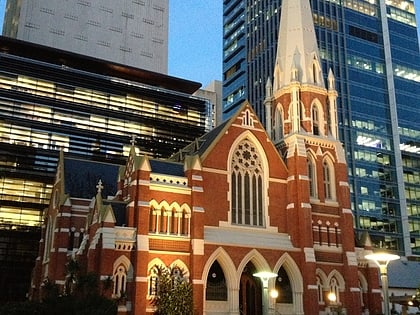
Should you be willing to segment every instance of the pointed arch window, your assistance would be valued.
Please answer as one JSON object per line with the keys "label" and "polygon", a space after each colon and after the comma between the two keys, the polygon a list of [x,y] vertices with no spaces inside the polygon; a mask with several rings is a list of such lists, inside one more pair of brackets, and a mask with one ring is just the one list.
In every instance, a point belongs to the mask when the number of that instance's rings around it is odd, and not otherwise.
{"label": "pointed arch window", "polygon": [[113,276],[114,281],[114,285],[113,296],[116,297],[120,297],[125,294],[126,290],[127,276],[127,270],[124,265],[120,264],[115,270]]}
{"label": "pointed arch window", "polygon": [[261,159],[257,149],[249,140],[246,139],[240,142],[232,156],[231,173],[231,223],[241,225],[256,226],[260,227],[264,226],[264,183],[264,174]]}
{"label": "pointed arch window", "polygon": [[309,183],[309,191],[310,197],[317,197],[317,193],[316,174],[316,166],[314,160],[309,156],[307,160],[307,167]]}
{"label": "pointed arch window", "polygon": [[283,266],[279,269],[277,276],[275,284],[276,290],[280,293],[276,299],[276,303],[285,303],[292,304],[293,302],[293,294],[292,287],[289,276],[288,276],[287,272]]}
{"label": "pointed arch window", "polygon": [[158,283],[159,271],[157,266],[153,266],[149,272],[148,285],[148,296],[153,296],[157,295],[158,291]]}
{"label": "pointed arch window", "polygon": [[323,286],[322,281],[320,278],[320,277],[317,276],[316,280],[317,284],[318,296],[318,303],[321,304],[324,302],[323,290]]}
{"label": "pointed arch window", "polygon": [[335,293],[336,303],[340,303],[339,285],[339,283],[335,277],[332,277],[330,283],[330,289],[329,293]]}
{"label": "pointed arch window", "polygon": [[283,129],[283,119],[282,110],[278,108],[277,108],[275,112],[274,123],[273,133],[273,137],[272,137],[274,141],[277,141],[283,138],[284,134]]}
{"label": "pointed arch window", "polygon": [[312,120],[313,134],[316,135],[320,135],[320,131],[319,116],[319,112],[318,107],[314,105],[312,108]]}
{"label": "pointed arch window", "polygon": [[327,159],[325,159],[323,163],[324,188],[325,198],[327,200],[333,200],[335,199],[334,180],[334,173],[332,163]]}
{"label": "pointed arch window", "polygon": [[247,126],[252,127],[254,126],[254,120],[252,116],[250,111],[247,109],[245,112],[242,123],[243,126]]}
{"label": "pointed arch window", "polygon": [[225,276],[222,268],[217,260],[212,264],[207,277],[206,296],[206,300],[223,301],[227,301],[227,286]]}

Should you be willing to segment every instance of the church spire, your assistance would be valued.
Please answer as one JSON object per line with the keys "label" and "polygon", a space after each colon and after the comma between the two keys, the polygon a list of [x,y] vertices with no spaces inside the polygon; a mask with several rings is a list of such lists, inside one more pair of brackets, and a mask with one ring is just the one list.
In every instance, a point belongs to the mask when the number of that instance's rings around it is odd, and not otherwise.
{"label": "church spire", "polygon": [[321,65],[315,32],[313,22],[312,12],[310,7],[309,0],[282,0],[281,13],[276,61],[276,70],[274,74],[274,81],[273,88],[274,92],[291,83],[296,81],[302,84],[311,84],[321,87],[325,87],[321,69]]}

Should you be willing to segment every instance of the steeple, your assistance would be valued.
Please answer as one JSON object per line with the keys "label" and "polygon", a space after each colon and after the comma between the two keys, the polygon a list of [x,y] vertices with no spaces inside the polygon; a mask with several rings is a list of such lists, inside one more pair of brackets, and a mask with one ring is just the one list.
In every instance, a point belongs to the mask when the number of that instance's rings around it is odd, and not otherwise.
{"label": "steeple", "polygon": [[282,2],[278,44],[274,77],[273,91],[274,93],[281,88],[295,82],[314,85],[321,87],[325,87],[321,70],[321,66],[315,32],[313,22],[312,12],[310,7],[309,0],[283,0]]}

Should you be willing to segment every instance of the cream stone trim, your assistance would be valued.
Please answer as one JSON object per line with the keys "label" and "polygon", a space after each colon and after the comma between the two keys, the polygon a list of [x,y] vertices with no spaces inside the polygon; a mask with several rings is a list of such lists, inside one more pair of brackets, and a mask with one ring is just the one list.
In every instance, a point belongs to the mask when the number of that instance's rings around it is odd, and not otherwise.
{"label": "cream stone trim", "polygon": [[315,253],[314,248],[309,248],[305,247],[304,249],[305,257],[305,261],[308,262],[316,262]]}
{"label": "cream stone trim", "polygon": [[192,250],[194,255],[204,255],[204,240],[200,239],[193,239],[191,240]]}

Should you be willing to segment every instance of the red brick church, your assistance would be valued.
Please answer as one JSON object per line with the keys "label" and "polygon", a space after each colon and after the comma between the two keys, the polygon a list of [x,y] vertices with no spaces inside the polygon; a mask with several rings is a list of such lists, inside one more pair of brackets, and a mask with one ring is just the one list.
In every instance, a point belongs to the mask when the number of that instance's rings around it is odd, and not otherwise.
{"label": "red brick church", "polygon": [[[45,215],[45,225],[33,279],[32,294],[34,298],[42,294],[42,283],[47,278],[64,288],[66,284],[64,268],[69,258],[77,259],[86,270],[96,272],[101,279],[112,279],[112,290],[106,294],[117,299],[123,291],[127,298],[119,308],[119,314],[151,314],[154,310],[150,302],[156,292],[156,266],[180,267],[193,286],[194,308],[197,314],[256,315],[275,311],[281,314],[327,314],[333,306],[345,310],[348,315],[381,313],[381,303],[377,269],[366,261],[365,254],[370,251],[368,237],[364,248],[356,247],[344,149],[338,137],[335,82],[331,70],[325,86],[308,0],[283,1],[278,51],[274,79],[267,82],[265,104],[267,120],[265,129],[250,105],[245,103],[232,118],[195,141],[168,160],[157,160],[136,153],[134,144],[124,167],[109,164],[71,159],[61,155],[53,196]],[[274,276],[263,280],[253,275],[260,272],[269,272]],[[335,293],[335,302],[328,299],[329,293]],[[267,295],[276,289],[277,297]]]}

